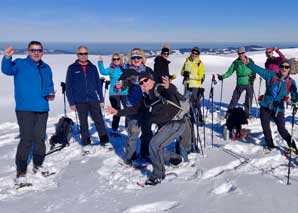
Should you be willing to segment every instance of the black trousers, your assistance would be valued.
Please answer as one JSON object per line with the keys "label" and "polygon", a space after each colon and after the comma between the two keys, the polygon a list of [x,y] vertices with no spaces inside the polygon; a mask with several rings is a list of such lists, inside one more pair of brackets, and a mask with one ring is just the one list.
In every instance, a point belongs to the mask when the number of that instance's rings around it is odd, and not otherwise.
{"label": "black trousers", "polygon": [[80,124],[80,131],[82,139],[82,145],[86,145],[90,144],[90,137],[88,121],[88,118],[89,112],[95,124],[96,129],[100,138],[105,137],[107,136],[104,122],[103,117],[101,112],[101,108],[99,103],[84,103],[82,104],[78,104],[76,105],[78,113]]}
{"label": "black trousers", "polygon": [[228,109],[230,110],[236,107],[236,106],[241,95],[243,91],[246,91],[245,100],[244,107],[245,105],[245,111],[246,115],[248,115],[250,114],[250,110],[252,105],[253,95],[253,86],[251,85],[237,85],[233,93],[232,98],[229,105]]}
{"label": "black trousers", "polygon": [[[200,101],[203,95],[204,91],[203,92],[202,88],[189,88],[189,89],[191,92],[191,101],[193,105],[194,109],[196,109],[198,113],[199,118],[198,116],[199,121],[202,121],[203,117],[201,107],[201,105]],[[192,118],[192,121],[194,121],[194,118]],[[193,114],[192,112],[191,114]]]}
{"label": "black trousers", "polygon": [[[272,138],[270,126],[270,120],[273,119],[273,120],[277,126],[278,130],[278,131],[281,136],[287,143],[290,148],[291,140],[291,136],[285,128],[285,123],[284,112],[278,112],[276,116],[275,114],[275,111],[267,108],[261,107],[260,112],[261,125],[262,125],[264,135],[267,146],[271,148],[274,148],[275,146]],[[293,147],[296,148],[296,146],[297,145],[293,144]]]}
{"label": "black trousers", "polygon": [[16,158],[15,162],[17,167],[17,171],[22,173],[26,173],[29,154],[33,146],[33,162],[34,166],[39,166],[43,163],[45,156],[46,148],[45,143],[46,133],[46,129],[48,116],[48,112],[38,112],[20,111],[16,112],[17,121],[19,126],[20,136],[20,141],[18,145],[16,154]]}
{"label": "black trousers", "polygon": [[[111,106],[117,110],[120,110],[121,108],[121,103],[124,109],[125,108],[127,107],[127,96],[125,95],[111,95],[109,98],[111,105]],[[112,125],[112,129],[116,131],[118,129],[119,125],[120,117],[118,116],[113,116]]]}

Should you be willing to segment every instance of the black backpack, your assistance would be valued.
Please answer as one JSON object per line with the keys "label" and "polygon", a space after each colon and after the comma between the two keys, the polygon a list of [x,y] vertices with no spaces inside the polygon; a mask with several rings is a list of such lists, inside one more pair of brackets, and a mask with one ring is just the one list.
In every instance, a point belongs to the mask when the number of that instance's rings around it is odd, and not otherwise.
{"label": "black backpack", "polygon": [[[66,116],[66,107],[65,92],[66,84],[63,82],[61,82],[62,92],[64,96],[64,113],[65,115],[59,119],[58,123],[56,125],[55,134],[51,136],[49,143],[51,144],[50,151],[45,155],[48,155],[57,151],[58,151],[62,150],[65,146],[69,145],[69,142],[72,136],[72,127],[74,123],[71,119]],[[55,148],[56,144],[60,144],[60,146]]]}
{"label": "black backpack", "polygon": [[53,137],[50,138],[51,151],[55,146],[57,144],[61,144],[61,148],[62,146],[63,148],[67,145],[69,145],[69,142],[72,136],[72,132],[73,120],[69,118],[64,116],[60,118],[56,126],[55,134],[51,136]]}

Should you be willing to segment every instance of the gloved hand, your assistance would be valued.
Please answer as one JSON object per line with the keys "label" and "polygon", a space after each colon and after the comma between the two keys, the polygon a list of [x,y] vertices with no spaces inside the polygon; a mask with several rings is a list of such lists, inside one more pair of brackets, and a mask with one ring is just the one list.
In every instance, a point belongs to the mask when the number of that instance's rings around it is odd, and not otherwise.
{"label": "gloved hand", "polygon": [[191,74],[187,71],[185,71],[183,72],[183,76],[186,80],[187,79],[189,78],[189,74]]}
{"label": "gloved hand", "polygon": [[253,74],[249,76],[249,80],[252,82],[255,80],[256,76],[257,75]]}
{"label": "gloved hand", "polygon": [[169,76],[170,80],[172,80],[176,79],[176,74],[175,73]]}
{"label": "gloved hand", "polygon": [[105,82],[105,90],[108,90],[110,82],[111,81],[107,80]]}
{"label": "gloved hand", "polygon": [[218,80],[223,81],[223,75],[217,74],[218,78]]}

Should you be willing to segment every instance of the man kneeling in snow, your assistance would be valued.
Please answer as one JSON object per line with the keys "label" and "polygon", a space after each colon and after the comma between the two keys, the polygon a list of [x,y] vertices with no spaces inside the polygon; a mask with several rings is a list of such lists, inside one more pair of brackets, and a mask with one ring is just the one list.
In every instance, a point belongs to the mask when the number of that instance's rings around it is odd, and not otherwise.
{"label": "man kneeling in snow", "polygon": [[150,177],[145,183],[147,185],[155,185],[161,182],[161,180],[165,178],[165,162],[169,162],[172,164],[177,165],[183,160],[178,154],[166,151],[166,147],[176,139],[183,134],[185,127],[185,119],[176,119],[177,115],[181,110],[179,107],[180,102],[177,95],[178,93],[177,88],[172,84],[170,84],[169,77],[162,76],[163,84],[155,84],[152,71],[146,71],[139,74],[138,82],[144,94],[143,99],[135,106],[120,110],[119,111],[109,106],[106,109],[109,114],[120,116],[126,116],[140,113],[147,108],[149,108],[151,122],[156,124],[159,128],[157,133],[151,139],[149,147],[150,157],[153,167],[153,171]]}

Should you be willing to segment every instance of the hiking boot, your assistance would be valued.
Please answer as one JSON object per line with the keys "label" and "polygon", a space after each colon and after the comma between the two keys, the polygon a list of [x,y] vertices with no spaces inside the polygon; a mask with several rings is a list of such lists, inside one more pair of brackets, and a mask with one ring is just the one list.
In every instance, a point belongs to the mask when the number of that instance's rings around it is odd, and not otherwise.
{"label": "hiking boot", "polygon": [[175,166],[178,166],[182,161],[182,157],[177,155],[178,156],[172,157],[171,157],[169,161],[170,163],[171,164]]}
{"label": "hiking boot", "polygon": [[148,180],[145,181],[145,185],[149,185],[153,186],[161,183],[161,179],[156,177],[151,176]]}
{"label": "hiking boot", "polygon": [[132,160],[130,159],[125,159],[124,158],[123,163],[129,166],[132,166]]}
{"label": "hiking boot", "polygon": [[15,184],[18,185],[23,185],[28,184],[28,179],[27,181],[26,173],[18,171],[17,172],[15,180]]}
{"label": "hiking boot", "polygon": [[105,146],[108,142],[109,144],[109,139],[107,135],[102,135],[104,136],[100,136],[100,145]]}
{"label": "hiking boot", "polygon": [[264,154],[268,154],[271,153],[272,149],[276,147],[274,147],[264,146],[263,148],[263,152]]}
{"label": "hiking boot", "polygon": [[34,174],[40,173],[40,174],[44,176],[48,176],[50,174],[49,170],[42,166],[43,165],[37,166],[34,165],[32,170]]}
{"label": "hiking boot", "polygon": [[82,147],[81,151],[82,155],[86,155],[90,153],[91,151],[91,146],[89,145],[85,145],[87,146],[82,146]]}

